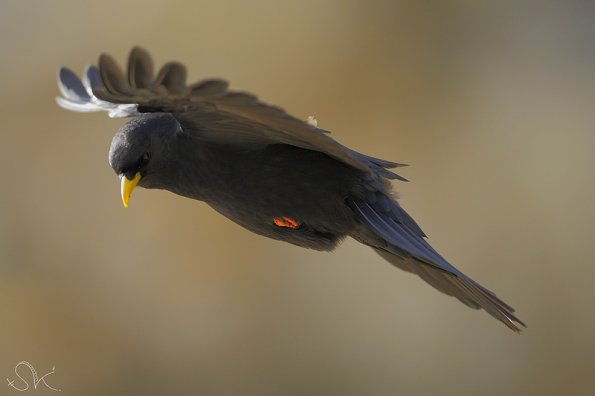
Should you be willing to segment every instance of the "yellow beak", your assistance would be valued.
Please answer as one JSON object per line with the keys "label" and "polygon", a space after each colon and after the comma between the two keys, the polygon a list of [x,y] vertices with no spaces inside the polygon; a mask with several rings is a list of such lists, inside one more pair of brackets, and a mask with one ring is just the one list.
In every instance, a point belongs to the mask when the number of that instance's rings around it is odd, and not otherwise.
{"label": "yellow beak", "polygon": [[141,179],[141,175],[140,172],[137,172],[132,180],[130,180],[124,175],[121,176],[121,194],[123,205],[124,207],[128,207],[128,202],[133,190]]}

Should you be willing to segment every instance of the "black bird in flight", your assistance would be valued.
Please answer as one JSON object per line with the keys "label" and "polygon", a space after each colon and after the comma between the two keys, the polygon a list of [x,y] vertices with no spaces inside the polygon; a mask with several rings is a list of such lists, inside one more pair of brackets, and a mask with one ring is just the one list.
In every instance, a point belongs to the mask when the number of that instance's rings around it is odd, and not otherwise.
{"label": "black bird in flight", "polygon": [[469,307],[484,310],[517,333],[524,324],[514,314],[514,309],[450,264],[427,243],[422,230],[391,194],[390,179],[406,180],[390,170],[403,165],[360,154],[335,141],[311,119],[304,121],[290,115],[280,108],[260,101],[252,94],[229,90],[227,81],[209,78],[187,86],[185,66],[176,62],[166,63],[155,76],[151,58],[145,50],[137,47],[130,52],[126,76],[110,55],[100,55],[98,68],[88,65],[81,80],[68,68],[60,68],[58,82],[62,97],[57,98],[58,104],[66,109],[83,112],[107,111],[111,117],[134,117],[114,135],[109,153],[109,163],[121,180],[121,194],[125,207],[135,186],[165,189],[177,194],[205,202],[217,211],[252,232],[303,247],[324,251],[333,250],[346,235],[369,246],[392,264],[403,270],[416,274],[439,291],[456,298]]}

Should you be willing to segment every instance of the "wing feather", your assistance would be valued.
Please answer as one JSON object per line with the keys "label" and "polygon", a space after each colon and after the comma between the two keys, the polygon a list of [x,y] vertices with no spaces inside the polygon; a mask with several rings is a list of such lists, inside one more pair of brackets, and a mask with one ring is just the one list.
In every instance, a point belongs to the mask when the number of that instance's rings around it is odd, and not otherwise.
{"label": "wing feather", "polygon": [[99,70],[102,82],[108,92],[114,95],[119,96],[117,95],[126,96],[131,95],[132,90],[125,77],[121,69],[115,60],[109,54],[102,54],[99,59]]}
{"label": "wing feather", "polygon": [[[432,248],[424,238],[424,234],[405,211],[395,201],[385,196],[386,200],[378,196],[373,202],[350,198],[347,202],[363,225],[373,233],[374,237],[384,241],[384,245],[376,243],[368,237],[360,235],[355,238],[370,245],[383,257],[396,266],[406,271],[416,274],[436,289],[448,295],[455,297],[468,306],[475,309],[483,309],[491,315],[515,331],[520,331],[520,326],[526,326],[514,314],[514,309],[500,299],[492,292],[477,283],[449,263]],[[381,197],[385,193],[377,192]]]}
{"label": "wing feather", "polygon": [[191,85],[190,88],[191,91],[190,94],[193,97],[204,99],[214,98],[223,96],[226,92],[229,85],[227,81],[220,79],[207,79]]}
{"label": "wing feather", "polygon": [[178,95],[184,94],[190,91],[186,84],[186,78],[187,74],[185,66],[177,62],[168,62],[160,70],[155,80],[154,85],[164,87],[169,94]]}
{"label": "wing feather", "polygon": [[151,58],[147,52],[135,46],[131,51],[128,62],[128,82],[132,89],[151,89],[153,85],[154,73],[153,63]]}
{"label": "wing feather", "polygon": [[89,101],[90,97],[81,81],[78,78],[74,72],[67,68],[61,68],[58,73],[58,84],[60,91],[62,95],[66,100],[78,102],[83,103]]}
{"label": "wing feather", "polygon": [[399,164],[359,154],[343,146],[330,137],[326,131],[293,116],[276,106],[263,102],[250,93],[228,90],[227,82],[220,79],[207,79],[191,85],[186,84],[186,68],[178,62],[165,63],[154,78],[152,57],[143,49],[136,46],[130,53],[126,74],[111,56],[103,54],[99,57],[98,68],[90,67],[86,69],[82,84],[70,70],[64,68],[60,70],[59,85],[63,97],[56,99],[60,106],[76,111],[107,111],[111,117],[133,116],[146,112],[170,112],[178,116],[194,118],[205,127],[200,130],[201,136],[232,144],[250,141],[262,144],[284,143],[322,152],[357,169],[388,179],[406,180],[388,169],[400,166]]}

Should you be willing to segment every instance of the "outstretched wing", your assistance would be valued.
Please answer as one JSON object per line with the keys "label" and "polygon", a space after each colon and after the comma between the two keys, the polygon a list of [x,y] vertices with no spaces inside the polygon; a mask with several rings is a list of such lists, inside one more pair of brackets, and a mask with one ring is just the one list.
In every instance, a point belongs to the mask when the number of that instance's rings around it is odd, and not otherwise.
{"label": "outstretched wing", "polygon": [[404,179],[387,169],[402,165],[371,157],[352,151],[331,138],[326,131],[310,123],[292,116],[279,107],[262,102],[255,96],[249,93],[229,90],[227,81],[219,79],[206,79],[190,85],[186,83],[186,69],[182,64],[175,62],[166,63],[155,76],[152,60],[146,50],[136,47],[130,52],[126,76],[112,57],[105,54],[100,55],[98,67],[86,66],[81,82],[71,70],[64,68],[59,69],[58,83],[62,96],[57,98],[58,104],[66,109],[85,112],[98,111],[107,111],[111,117],[126,117],[153,112],[169,112],[181,117],[188,117],[200,124],[202,134],[212,139],[233,143],[245,141],[288,144],[321,152],[363,171],[375,173],[390,179]]}
{"label": "outstretched wing", "polygon": [[[448,295],[455,297],[468,306],[475,309],[483,309],[510,328],[516,331],[520,330],[519,326],[526,326],[514,314],[514,309],[500,299],[496,295],[473,280],[449,263],[432,248],[424,238],[424,234],[414,221],[400,206],[397,202],[389,198],[382,192],[377,192],[372,202],[353,198],[347,202],[361,222],[374,237],[370,239],[369,234],[353,235],[358,239],[374,248],[380,255],[399,268],[418,275],[425,281],[438,290]],[[378,238],[385,243],[378,243]]]}

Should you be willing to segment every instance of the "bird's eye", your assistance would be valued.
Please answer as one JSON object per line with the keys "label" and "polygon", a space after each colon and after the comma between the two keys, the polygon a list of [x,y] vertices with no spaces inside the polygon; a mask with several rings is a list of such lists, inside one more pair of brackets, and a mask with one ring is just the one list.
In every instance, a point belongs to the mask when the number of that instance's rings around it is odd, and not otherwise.
{"label": "bird's eye", "polygon": [[147,164],[151,157],[149,152],[145,152],[141,157],[139,161],[140,165],[142,166]]}

